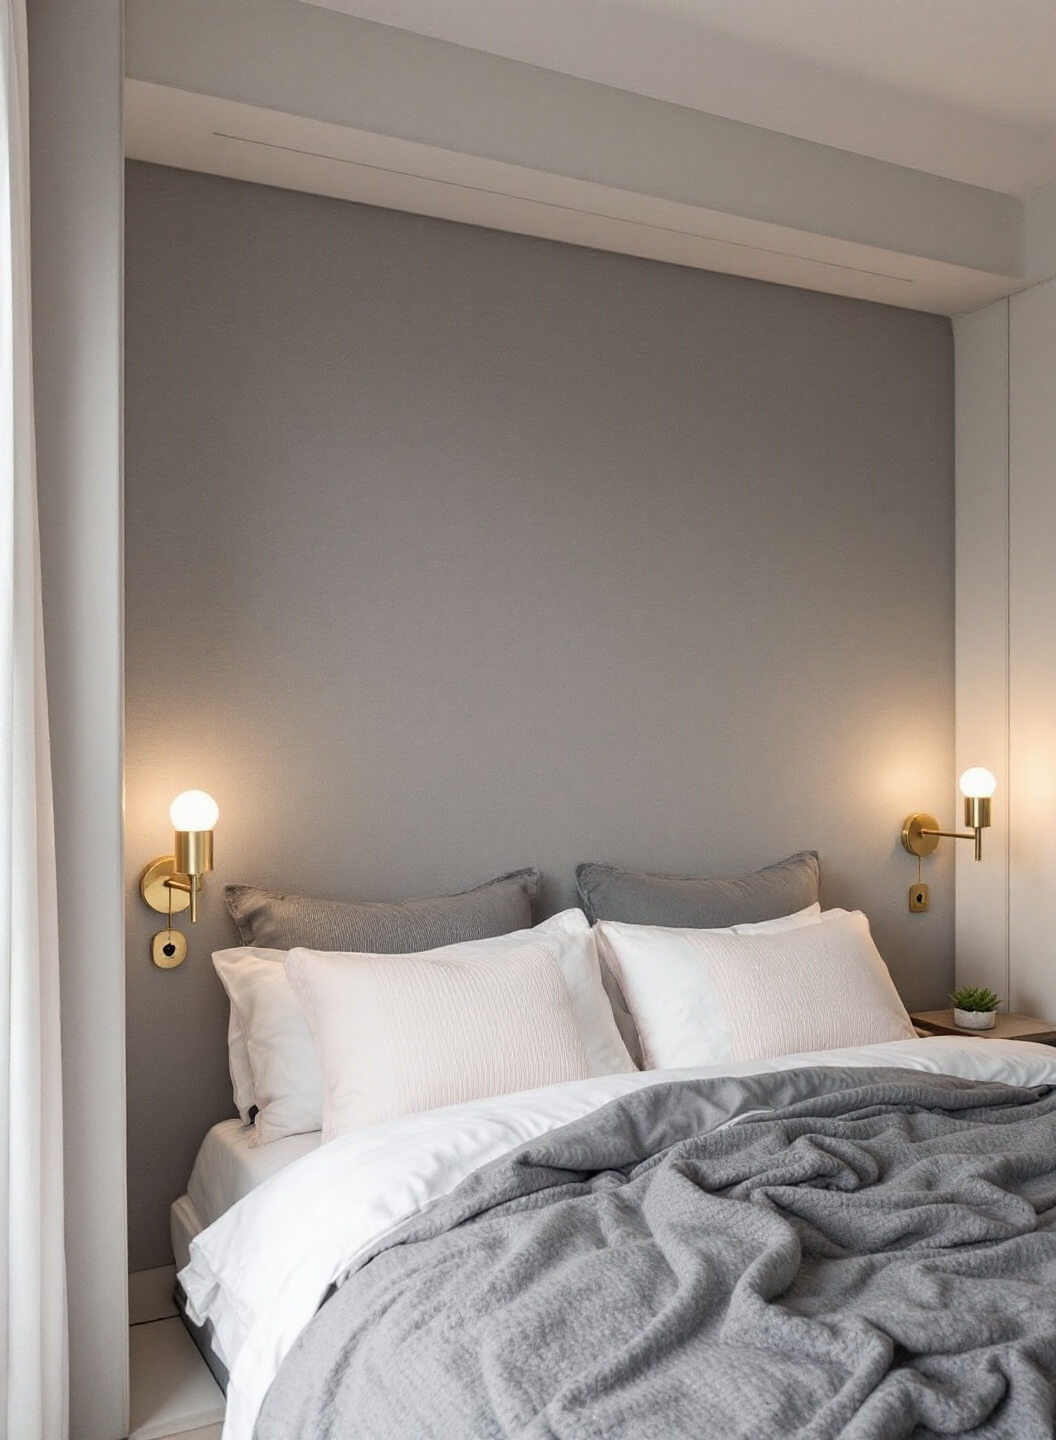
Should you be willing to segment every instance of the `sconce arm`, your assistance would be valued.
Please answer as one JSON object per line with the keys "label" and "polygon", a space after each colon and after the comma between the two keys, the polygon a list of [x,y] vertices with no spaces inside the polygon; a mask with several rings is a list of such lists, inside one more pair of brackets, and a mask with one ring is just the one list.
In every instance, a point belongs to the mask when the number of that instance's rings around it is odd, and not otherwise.
{"label": "sconce arm", "polygon": [[189,875],[174,873],[167,878],[164,883],[169,890],[181,892],[187,894],[190,900],[190,919],[192,923],[196,923],[198,914],[198,899],[202,889],[202,878],[200,874]]}
{"label": "sconce arm", "polygon": [[925,812],[917,812],[907,817],[902,828],[902,844],[907,851],[919,858],[932,854],[937,847],[940,838],[949,838],[973,840],[975,845],[975,860],[982,860],[982,830],[989,821],[989,810],[978,814],[984,824],[972,825],[972,816],[966,816],[966,823],[972,826],[970,830],[962,832],[946,831],[941,829],[936,818]]}
{"label": "sconce arm", "polygon": [[983,825],[976,825],[971,829],[922,829],[921,835],[942,835],[943,840],[975,840],[975,858],[983,861]]}
{"label": "sconce arm", "polygon": [[172,856],[165,856],[153,861],[143,872],[140,882],[140,893],[145,902],[153,909],[162,914],[175,914],[189,908],[192,923],[197,920],[199,898],[202,891],[202,874],[190,874],[176,869],[176,859]]}
{"label": "sconce arm", "polygon": [[982,861],[982,826],[975,826],[970,832],[947,832],[936,829],[922,829],[920,833],[927,836],[972,840],[975,847],[975,861]]}

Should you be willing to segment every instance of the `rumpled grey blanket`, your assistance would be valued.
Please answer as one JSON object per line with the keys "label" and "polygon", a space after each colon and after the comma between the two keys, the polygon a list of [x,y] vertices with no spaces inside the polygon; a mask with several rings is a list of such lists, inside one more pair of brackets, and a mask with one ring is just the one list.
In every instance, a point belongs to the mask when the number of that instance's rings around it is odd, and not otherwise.
{"label": "rumpled grey blanket", "polygon": [[1056,1388],[1056,1094],[902,1070],[812,1069],[744,1078],[671,1083],[636,1092],[481,1169],[391,1237],[325,1304],[292,1350],[268,1395],[255,1432],[259,1440],[485,1440],[489,1437],[664,1440],[686,1437],[763,1440],[963,1435],[1052,1440]]}

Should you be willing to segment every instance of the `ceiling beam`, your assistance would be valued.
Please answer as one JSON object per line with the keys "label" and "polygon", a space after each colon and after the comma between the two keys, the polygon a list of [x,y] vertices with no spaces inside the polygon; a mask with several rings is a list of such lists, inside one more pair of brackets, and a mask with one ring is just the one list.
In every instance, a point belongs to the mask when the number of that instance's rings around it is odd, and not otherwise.
{"label": "ceiling beam", "polygon": [[[361,137],[409,149],[402,158],[465,157],[505,184],[522,177],[550,177],[562,203],[593,205],[613,221],[607,201],[634,195],[651,204],[661,227],[678,211],[677,229],[751,225],[759,247],[810,254],[820,245],[830,263],[887,272],[876,256],[964,272],[965,303],[946,296],[917,308],[966,308],[1020,285],[1024,266],[1023,203],[1013,197],[697,111],[291,0],[127,0],[125,71],[131,80],[160,91],[213,97],[255,112],[328,127],[333,164],[344,164],[373,150]],[[130,154],[180,164],[151,147],[149,106],[136,119]],[[293,184],[286,166],[279,179],[261,174],[268,183]],[[448,216],[515,228],[474,214]],[[300,187],[362,197],[324,184]],[[424,178],[439,183],[450,178],[429,168]],[[360,145],[341,148],[341,131]],[[449,213],[405,201],[405,208]],[[740,229],[719,239],[745,240]],[[714,268],[754,272],[710,261]],[[548,197],[523,193],[537,205]],[[219,173],[243,174],[238,164]]]}

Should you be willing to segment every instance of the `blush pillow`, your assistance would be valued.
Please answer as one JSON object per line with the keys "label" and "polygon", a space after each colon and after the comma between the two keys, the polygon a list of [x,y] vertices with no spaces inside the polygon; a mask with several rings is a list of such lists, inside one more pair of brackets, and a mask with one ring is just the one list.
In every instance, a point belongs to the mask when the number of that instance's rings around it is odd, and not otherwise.
{"label": "blush pillow", "polygon": [[294,948],[284,966],[314,1036],[323,1078],[323,1143],[349,1131],[416,1112],[588,1077],[590,1068],[559,959],[557,938],[524,932],[503,938],[505,943],[471,942],[412,955],[347,954]]}
{"label": "blush pillow", "polygon": [[[256,1107],[256,1142],[265,1144],[285,1136],[320,1129],[323,1122],[323,1081],[314,1039],[284,969],[287,951],[257,947],[239,947],[213,953],[213,963],[226,991],[245,1046],[251,1073],[249,1089]],[[593,931],[580,910],[569,910],[554,916],[537,927],[473,942],[471,947],[500,956],[526,939],[547,944],[563,977],[591,1076],[635,1069],[619,1032],[602,984]],[[335,952],[340,961],[348,956]]]}
{"label": "blush pillow", "polygon": [[815,918],[793,917],[795,924],[738,927],[733,931],[678,929],[600,922],[596,928],[600,950],[615,976],[639,1032],[646,1069],[684,1068],[909,1038],[916,1032],[872,939],[866,917],[859,912],[829,911]]}

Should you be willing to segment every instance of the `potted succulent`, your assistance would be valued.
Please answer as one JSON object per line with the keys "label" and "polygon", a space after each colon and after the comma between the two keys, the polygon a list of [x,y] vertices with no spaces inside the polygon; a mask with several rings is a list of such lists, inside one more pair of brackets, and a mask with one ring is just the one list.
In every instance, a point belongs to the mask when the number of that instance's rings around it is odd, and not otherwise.
{"label": "potted succulent", "polygon": [[954,1009],[954,1022],[960,1028],[975,1030],[984,1030],[993,1028],[996,1018],[996,1013],[1002,1002],[1000,998],[989,988],[983,987],[963,986],[954,991],[950,996]]}

